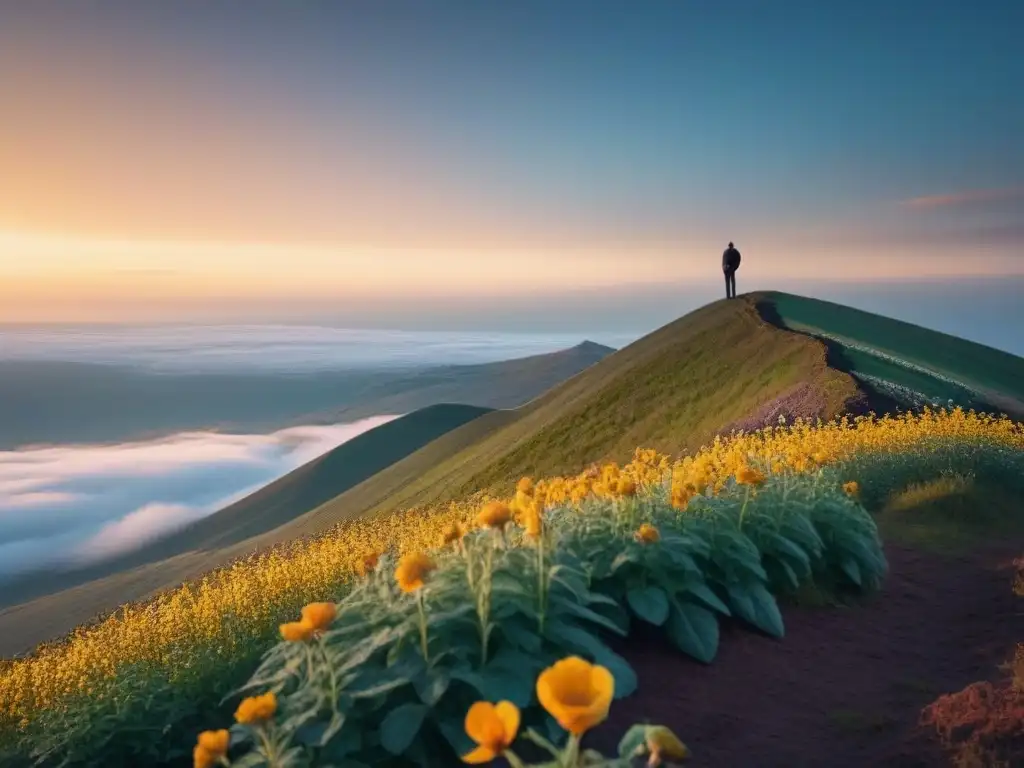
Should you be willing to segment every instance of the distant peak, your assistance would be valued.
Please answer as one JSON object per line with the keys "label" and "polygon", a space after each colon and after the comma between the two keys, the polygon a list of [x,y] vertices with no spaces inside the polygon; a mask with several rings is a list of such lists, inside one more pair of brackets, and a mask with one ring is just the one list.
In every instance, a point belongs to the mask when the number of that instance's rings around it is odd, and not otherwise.
{"label": "distant peak", "polygon": [[572,349],[582,352],[593,353],[602,353],[607,354],[615,351],[615,349],[589,340],[585,340]]}

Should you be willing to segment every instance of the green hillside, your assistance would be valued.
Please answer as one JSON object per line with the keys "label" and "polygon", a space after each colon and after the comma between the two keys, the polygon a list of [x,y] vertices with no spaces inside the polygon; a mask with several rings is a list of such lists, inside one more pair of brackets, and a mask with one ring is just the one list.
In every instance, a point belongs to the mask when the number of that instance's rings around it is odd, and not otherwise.
{"label": "green hillside", "polygon": [[1024,414],[1024,359],[989,347],[915,325],[833,303],[779,292],[767,292],[754,297],[763,316],[777,326],[819,338],[829,346],[829,365],[848,372],[881,396],[891,398],[904,408],[928,404],[945,405],[949,402],[978,410],[1003,411],[1015,415]]}
{"label": "green hillside", "polygon": [[[477,491],[506,491],[521,475],[575,472],[591,461],[628,459],[639,444],[673,454],[693,449],[800,387],[807,391],[803,402],[811,408],[801,415],[829,418],[844,411],[861,395],[851,377],[826,366],[826,349],[819,341],[780,330],[761,320],[751,300],[717,301],[689,314],[608,357],[520,409],[503,425],[495,418],[484,437],[449,457],[433,456],[434,445],[427,446],[405,460],[423,469],[417,478],[396,485],[386,499],[377,501],[360,486],[317,509],[317,517],[326,522],[349,517],[354,509],[388,510],[462,497]],[[459,429],[445,438],[457,439]]]}
{"label": "green hillside", "polygon": [[168,553],[199,548],[212,549],[231,545],[272,530],[290,521],[298,510],[312,509],[344,492],[441,436],[487,413],[492,409],[466,405],[440,404],[423,408],[363,433],[252,494],[198,522],[161,543],[161,548]]}

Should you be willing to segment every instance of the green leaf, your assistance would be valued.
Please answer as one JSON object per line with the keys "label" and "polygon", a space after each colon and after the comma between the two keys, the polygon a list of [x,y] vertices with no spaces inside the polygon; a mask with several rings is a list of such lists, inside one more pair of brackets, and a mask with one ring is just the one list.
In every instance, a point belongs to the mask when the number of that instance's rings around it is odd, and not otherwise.
{"label": "green leaf", "polygon": [[620,758],[629,759],[643,754],[646,749],[646,738],[647,726],[638,724],[632,726],[621,739],[618,746],[618,754]]}
{"label": "green leaf", "polygon": [[840,565],[841,569],[846,576],[858,586],[862,586],[862,579],[860,569],[856,561],[847,557],[841,561]]}
{"label": "green leaf", "polygon": [[483,699],[490,701],[508,700],[521,709],[527,707],[532,700],[535,680],[530,676],[512,670],[488,665],[480,672],[460,670],[452,672],[452,679],[460,680],[472,686]]}
{"label": "green leaf", "polygon": [[451,679],[448,671],[435,669],[430,671],[414,680],[414,686],[422,703],[431,707],[435,706],[447,690]]}
{"label": "green leaf", "polygon": [[476,743],[471,740],[464,730],[465,715],[462,715],[451,719],[443,719],[439,724],[439,729],[455,753],[460,756],[467,754],[476,747]]}
{"label": "green leaf", "polygon": [[685,593],[694,597],[708,607],[726,616],[731,616],[732,614],[729,608],[707,584],[703,583],[692,583],[685,586]]}
{"label": "green leaf", "polygon": [[639,554],[635,547],[627,546],[626,549],[619,553],[613,560],[609,569],[610,573],[614,575],[618,571],[622,568],[628,565],[635,564],[639,558]]}
{"label": "green leaf", "polygon": [[525,651],[533,653],[539,652],[542,644],[540,636],[530,629],[526,628],[517,619],[510,619],[501,623],[499,627],[500,631],[509,642]]}
{"label": "green leaf", "polygon": [[394,755],[400,755],[410,746],[417,735],[430,708],[422,704],[416,703],[408,703],[399,706],[388,713],[382,722],[380,728],[381,745],[389,752]]}
{"label": "green leaf", "polygon": [[628,604],[637,616],[651,624],[658,626],[663,625],[669,616],[669,602],[665,593],[659,586],[649,586],[629,589],[626,596]]}
{"label": "green leaf", "polygon": [[[391,691],[409,684],[410,680],[402,675],[393,677],[386,672],[378,670],[367,670],[367,673],[362,675],[345,688],[345,692],[353,699],[371,698],[389,693]],[[376,678],[378,682],[371,682]]]}
{"label": "green leaf", "polygon": [[779,638],[784,637],[784,630],[782,618],[776,600],[761,583],[748,583],[744,585],[728,585],[729,595],[739,617],[770,635]]}
{"label": "green leaf", "polygon": [[678,601],[673,604],[666,626],[668,636],[678,648],[703,663],[710,663],[716,654],[719,640],[719,628],[717,619],[711,612],[700,606],[691,603]]}
{"label": "green leaf", "polygon": [[326,733],[329,740],[321,754],[322,757],[340,758],[360,750],[363,742],[361,731],[357,728],[341,729],[343,722],[336,718],[334,718]]}
{"label": "green leaf", "polygon": [[558,607],[562,612],[566,612],[590,622],[601,626],[610,631],[623,636],[627,634],[627,628],[618,624],[611,619],[588,608],[578,603],[570,601],[562,601],[558,603]]}

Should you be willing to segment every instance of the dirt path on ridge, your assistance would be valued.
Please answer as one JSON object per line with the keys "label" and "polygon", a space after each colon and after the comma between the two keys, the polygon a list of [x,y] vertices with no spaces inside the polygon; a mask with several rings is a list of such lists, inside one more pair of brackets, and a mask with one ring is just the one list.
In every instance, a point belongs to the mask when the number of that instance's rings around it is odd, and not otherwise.
{"label": "dirt path on ridge", "polygon": [[948,764],[931,735],[916,726],[920,710],[939,694],[956,691],[979,679],[994,679],[1018,640],[1024,640],[1024,611],[1012,591],[1012,558],[1021,551],[1018,545],[962,557],[938,556],[899,546],[886,547],[891,571],[880,594],[849,608],[783,608],[787,637],[778,641],[732,625],[723,626],[719,653],[711,665],[703,666],[676,651],[654,633],[643,633],[617,645],[640,676],[638,693],[612,705],[610,719],[586,741],[610,754],[626,728],[634,722],[659,722],[670,726],[691,747],[693,768],[876,768],[941,766]]}

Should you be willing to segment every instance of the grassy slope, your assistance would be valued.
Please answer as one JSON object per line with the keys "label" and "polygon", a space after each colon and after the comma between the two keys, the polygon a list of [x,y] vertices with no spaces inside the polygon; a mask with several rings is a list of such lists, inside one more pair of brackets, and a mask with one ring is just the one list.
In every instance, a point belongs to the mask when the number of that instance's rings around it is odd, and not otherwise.
{"label": "grassy slope", "polygon": [[325,522],[351,515],[353,509],[370,508],[381,511],[461,497],[478,490],[506,492],[519,476],[575,472],[587,463],[604,459],[627,460],[638,445],[673,453],[695,449],[732,423],[805,381],[821,394],[824,418],[839,413],[858,392],[851,377],[826,367],[824,346],[815,340],[781,331],[762,321],[750,300],[718,301],[693,312],[612,355],[520,409],[510,421],[451,457],[431,460],[432,446],[427,446],[409,459],[428,469],[412,482],[402,482],[387,498],[376,502],[359,486],[325,505],[315,513]]}
{"label": "grassy slope", "polygon": [[857,375],[865,375],[884,380],[944,403],[951,399],[966,406],[989,410],[1004,410],[1013,415],[1024,415],[1024,359],[983,345],[900,321],[828,302],[771,291],[757,297],[763,315],[782,327],[830,339],[830,364]]}

